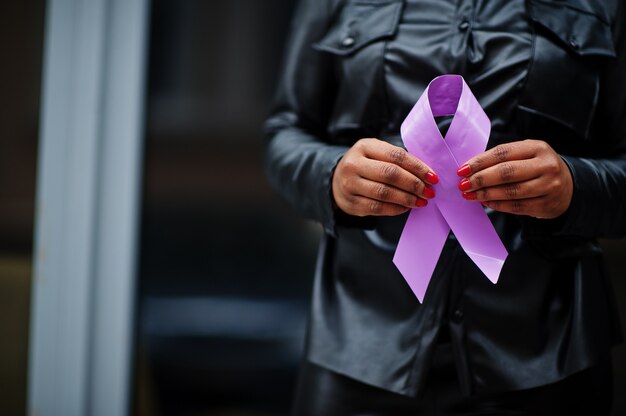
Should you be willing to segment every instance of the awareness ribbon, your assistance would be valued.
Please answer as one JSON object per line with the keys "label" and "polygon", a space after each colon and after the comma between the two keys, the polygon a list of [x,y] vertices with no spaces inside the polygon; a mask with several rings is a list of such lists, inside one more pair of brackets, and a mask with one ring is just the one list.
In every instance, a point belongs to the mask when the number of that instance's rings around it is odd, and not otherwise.
{"label": "awareness ribbon", "polygon": [[[492,283],[496,283],[508,253],[480,203],[465,200],[458,188],[459,178],[456,173],[459,165],[485,150],[491,129],[490,121],[462,77],[458,75],[444,75],[433,79],[401,125],[401,137],[408,151],[431,167],[437,174],[440,180],[437,186],[437,196],[425,207],[411,211],[398,243],[393,261],[421,303],[450,230],[454,232],[456,238],[466,253]],[[434,119],[438,116],[454,116],[444,140]]]}

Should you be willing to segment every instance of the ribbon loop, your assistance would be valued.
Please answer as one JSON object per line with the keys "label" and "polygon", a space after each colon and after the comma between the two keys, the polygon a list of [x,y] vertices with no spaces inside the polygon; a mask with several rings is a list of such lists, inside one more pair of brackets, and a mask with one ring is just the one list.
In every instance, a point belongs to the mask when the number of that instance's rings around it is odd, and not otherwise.
{"label": "ribbon loop", "polygon": [[[437,197],[426,207],[412,210],[400,238],[393,260],[420,302],[422,302],[448,233],[452,230],[464,251],[492,282],[496,283],[508,254],[487,215],[479,204],[465,200],[457,187],[459,180],[456,172],[460,164],[485,150],[489,137],[491,126],[489,119],[461,76],[457,75],[446,75],[434,78],[401,125],[402,139],[409,152],[429,165],[438,175],[440,180],[437,189]],[[453,119],[444,140],[438,129],[434,117],[452,115]]]}

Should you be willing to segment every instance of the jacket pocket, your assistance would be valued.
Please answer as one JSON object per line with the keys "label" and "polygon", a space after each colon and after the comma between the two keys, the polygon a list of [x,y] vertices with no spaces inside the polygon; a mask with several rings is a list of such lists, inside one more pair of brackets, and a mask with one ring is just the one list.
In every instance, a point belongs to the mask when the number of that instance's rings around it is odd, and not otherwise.
{"label": "jacket pocket", "polygon": [[325,36],[318,42],[313,45],[315,49],[339,55],[350,55],[369,44],[382,39],[393,37],[396,33],[401,13],[403,2],[399,0],[351,0],[346,3],[335,22]]}
{"label": "jacket pocket", "polygon": [[575,136],[584,140],[588,140],[600,88],[600,73],[607,58],[612,58],[616,56],[611,29],[601,3],[590,3],[579,0],[573,0],[568,2],[543,0],[527,0],[528,13],[534,27],[534,38],[533,55],[523,94],[519,102],[517,116],[524,134],[551,135],[554,140]]}
{"label": "jacket pocket", "polygon": [[336,85],[335,100],[330,116],[328,130],[335,142],[344,145],[350,145],[362,137],[378,137],[387,120],[387,112],[385,92],[384,58],[387,42],[396,35],[401,17],[404,0],[346,0],[335,16],[324,36],[312,47],[323,53],[328,53],[334,57]]}

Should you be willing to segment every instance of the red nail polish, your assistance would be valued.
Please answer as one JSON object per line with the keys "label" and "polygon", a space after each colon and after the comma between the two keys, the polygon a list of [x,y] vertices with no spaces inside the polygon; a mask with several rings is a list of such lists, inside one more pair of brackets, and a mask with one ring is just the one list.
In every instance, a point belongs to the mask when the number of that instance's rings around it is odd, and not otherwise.
{"label": "red nail polish", "polygon": [[435,192],[432,188],[426,187],[423,192],[423,195],[428,198],[434,198],[435,196]]}
{"label": "red nail polish", "polygon": [[466,191],[470,189],[471,188],[471,184],[469,180],[466,178],[459,183],[458,188],[462,191]]}
{"label": "red nail polish", "polygon": [[476,192],[463,192],[463,197],[467,200],[475,200],[477,199]]}
{"label": "red nail polish", "polygon": [[435,173],[431,172],[427,172],[425,176],[427,181],[432,184],[436,184],[439,182],[439,178],[438,177]]}
{"label": "red nail polish", "polygon": [[417,207],[426,207],[424,206],[428,205],[428,201],[420,198],[417,201]]}
{"label": "red nail polish", "polygon": [[457,175],[461,177],[468,176],[470,173],[471,169],[469,165],[470,164],[463,164],[457,171]]}

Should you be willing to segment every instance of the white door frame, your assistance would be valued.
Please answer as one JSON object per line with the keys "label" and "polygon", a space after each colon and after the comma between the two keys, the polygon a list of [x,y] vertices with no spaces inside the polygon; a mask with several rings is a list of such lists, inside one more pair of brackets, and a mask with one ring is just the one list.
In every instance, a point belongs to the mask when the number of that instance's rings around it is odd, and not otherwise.
{"label": "white door frame", "polygon": [[76,416],[91,415],[122,416],[129,412],[139,202],[144,116],[144,94],[149,0],[47,0],[37,193],[36,227],[30,334],[28,415]]}

